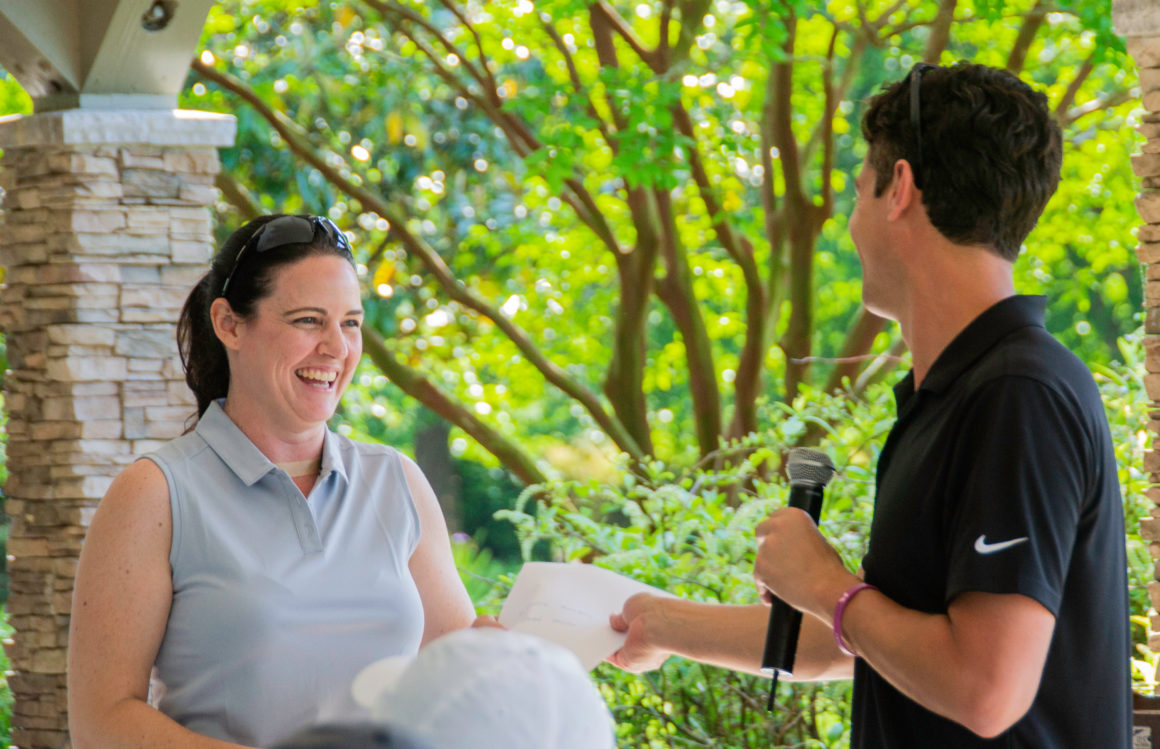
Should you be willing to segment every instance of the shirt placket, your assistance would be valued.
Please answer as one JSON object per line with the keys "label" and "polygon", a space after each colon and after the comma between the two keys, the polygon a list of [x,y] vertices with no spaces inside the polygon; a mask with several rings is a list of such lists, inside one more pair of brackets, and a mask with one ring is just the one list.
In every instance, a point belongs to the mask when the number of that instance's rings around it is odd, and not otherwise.
{"label": "shirt placket", "polygon": [[292,520],[298,536],[303,554],[320,553],[323,549],[317,524],[306,499],[290,477],[283,472],[279,471],[275,473],[282,488],[282,492],[289,507]]}

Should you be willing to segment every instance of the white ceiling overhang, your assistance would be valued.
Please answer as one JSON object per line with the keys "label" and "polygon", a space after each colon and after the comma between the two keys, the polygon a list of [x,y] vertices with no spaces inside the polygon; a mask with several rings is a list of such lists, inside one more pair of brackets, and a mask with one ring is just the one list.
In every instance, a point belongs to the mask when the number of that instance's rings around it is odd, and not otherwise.
{"label": "white ceiling overhang", "polygon": [[182,88],[213,0],[0,0],[0,65],[17,79],[33,100],[36,112],[76,108],[99,109],[176,109],[177,95]]}

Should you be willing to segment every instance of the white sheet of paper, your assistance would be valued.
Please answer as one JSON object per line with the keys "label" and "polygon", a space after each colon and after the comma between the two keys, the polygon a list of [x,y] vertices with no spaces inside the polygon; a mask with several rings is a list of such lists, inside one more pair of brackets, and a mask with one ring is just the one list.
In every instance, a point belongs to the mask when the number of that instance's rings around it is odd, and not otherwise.
{"label": "white sheet of paper", "polygon": [[499,622],[509,629],[539,636],[568,648],[576,654],[585,668],[590,670],[618,649],[625,639],[625,635],[612,629],[609,623],[609,615],[620,611],[625,601],[635,593],[646,592],[668,596],[668,593],[605,569],[588,564],[529,562],[523,565],[499,615]]}

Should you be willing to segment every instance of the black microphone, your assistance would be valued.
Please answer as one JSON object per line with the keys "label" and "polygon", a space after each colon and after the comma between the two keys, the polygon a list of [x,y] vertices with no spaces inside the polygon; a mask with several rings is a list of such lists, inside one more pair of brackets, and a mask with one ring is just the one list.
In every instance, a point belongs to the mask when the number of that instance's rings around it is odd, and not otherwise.
{"label": "black microphone", "polygon": [[[805,448],[794,448],[788,455],[786,467],[790,482],[788,506],[805,510],[817,524],[821,512],[824,488],[833,476],[835,469],[829,457],[821,451]],[[772,711],[774,696],[780,674],[792,675],[798,638],[803,614],[773,595],[764,653],[762,660],[762,672],[772,674],[772,681],[767,709]]]}

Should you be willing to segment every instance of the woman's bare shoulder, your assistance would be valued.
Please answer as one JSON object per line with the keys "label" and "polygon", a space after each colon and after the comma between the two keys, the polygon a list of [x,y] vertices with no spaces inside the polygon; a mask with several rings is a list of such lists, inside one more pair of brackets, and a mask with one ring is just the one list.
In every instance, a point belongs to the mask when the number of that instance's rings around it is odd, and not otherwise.
{"label": "woman's bare shoulder", "polygon": [[157,528],[159,523],[167,533],[172,522],[169,500],[169,488],[165,475],[157,464],[147,459],[141,459],[127,466],[116,476],[100,502],[94,521],[94,525],[104,518],[119,519],[118,526],[123,527],[130,525],[139,529],[141,521],[149,520],[152,527]]}

